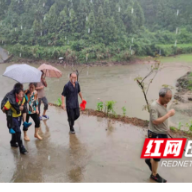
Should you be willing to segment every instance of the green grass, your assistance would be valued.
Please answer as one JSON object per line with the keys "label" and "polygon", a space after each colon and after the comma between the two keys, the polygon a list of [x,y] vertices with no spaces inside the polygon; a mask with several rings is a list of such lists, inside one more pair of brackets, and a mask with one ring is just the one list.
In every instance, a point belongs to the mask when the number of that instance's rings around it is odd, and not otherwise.
{"label": "green grass", "polygon": [[[177,44],[177,48],[178,47],[184,48],[192,46],[192,44]],[[164,47],[171,47],[175,45],[173,44],[157,44],[157,46]]]}
{"label": "green grass", "polygon": [[181,54],[181,55],[166,57],[162,57],[160,60],[163,62],[192,62],[192,54]]}

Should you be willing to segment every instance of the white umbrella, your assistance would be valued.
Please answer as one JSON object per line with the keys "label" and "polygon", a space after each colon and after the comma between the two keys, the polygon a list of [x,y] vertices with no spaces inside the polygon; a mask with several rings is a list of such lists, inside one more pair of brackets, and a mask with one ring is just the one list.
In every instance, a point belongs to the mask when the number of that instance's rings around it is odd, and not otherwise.
{"label": "white umbrella", "polygon": [[5,72],[4,72],[3,76],[5,76],[12,79],[17,81],[18,82],[24,84],[22,83],[39,82],[41,81],[41,75],[42,75],[41,71],[40,71],[34,67],[30,66],[26,64],[15,64],[6,68]]}

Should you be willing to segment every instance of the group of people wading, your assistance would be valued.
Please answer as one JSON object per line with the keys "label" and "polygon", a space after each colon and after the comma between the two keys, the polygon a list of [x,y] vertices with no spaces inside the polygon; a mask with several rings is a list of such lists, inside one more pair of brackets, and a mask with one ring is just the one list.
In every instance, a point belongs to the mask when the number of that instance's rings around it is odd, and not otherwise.
{"label": "group of people wading", "polygon": [[[40,120],[45,120],[50,118],[45,114],[48,109],[48,102],[45,96],[45,92],[44,87],[47,87],[47,83],[45,79],[45,75],[42,70],[41,82],[37,83],[30,83],[28,89],[26,90],[23,89],[23,85],[21,83],[17,83],[14,85],[13,90],[6,94],[4,98],[1,103],[1,107],[2,111],[6,114],[7,120],[7,125],[9,132],[12,136],[10,143],[11,147],[19,147],[20,153],[25,155],[27,151],[24,146],[21,135],[21,124],[23,125],[24,141],[31,141],[27,134],[28,129],[33,124],[28,120],[31,118],[35,125],[35,130],[34,137],[42,141],[42,137],[39,134],[40,124]],[[75,133],[74,127],[74,121],[79,117],[80,113],[79,105],[78,100],[78,93],[83,101],[82,95],[80,91],[80,86],[77,81],[77,77],[76,73],[70,73],[70,80],[64,87],[62,94],[62,108],[67,110],[69,126],[70,128],[70,133],[73,134]],[[44,104],[44,110],[42,116],[40,114],[40,110],[41,102],[45,103]],[[66,108],[64,102],[64,98],[66,98]]]}
{"label": "group of people wading", "polygon": [[[24,140],[28,141],[30,140],[27,134],[28,128],[33,124],[29,122],[30,116],[33,120],[35,125],[35,131],[34,135],[36,139],[43,140],[39,134],[40,120],[49,118],[46,114],[48,107],[48,102],[45,95],[44,87],[47,87],[47,83],[45,79],[45,75],[42,70],[42,75],[40,83],[30,83],[28,89],[24,91],[23,89],[23,85],[19,83],[16,83],[12,91],[6,94],[1,104],[1,109],[6,113],[7,119],[7,126],[12,137],[10,143],[12,147],[19,147],[21,154],[25,154],[27,151],[24,146],[22,141],[21,132],[21,128],[20,130],[22,120],[23,120],[23,124]],[[168,138],[168,134],[169,128],[168,123],[168,119],[176,113],[173,109],[169,111],[167,109],[167,105],[172,98],[172,93],[170,89],[166,88],[162,88],[159,93],[159,99],[153,102],[150,107],[150,117],[148,134],[148,138]],[[64,87],[61,95],[62,103],[61,107],[67,112],[70,131],[70,134],[75,134],[74,123],[80,116],[80,111],[78,99],[78,94],[83,102],[84,101],[81,92],[80,86],[77,80],[77,74],[74,72],[70,74],[70,80]],[[168,182],[157,173],[158,163],[160,159],[155,158],[153,159],[146,159],[145,161],[149,168],[151,172],[150,178],[158,182]],[[42,101],[44,104],[44,110],[42,116],[40,114],[40,106]]]}

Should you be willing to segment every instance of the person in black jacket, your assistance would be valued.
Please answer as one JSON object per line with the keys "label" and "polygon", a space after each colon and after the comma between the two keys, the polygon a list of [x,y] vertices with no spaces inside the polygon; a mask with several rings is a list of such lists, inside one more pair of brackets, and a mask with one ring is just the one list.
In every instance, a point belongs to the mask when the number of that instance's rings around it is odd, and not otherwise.
{"label": "person in black jacket", "polygon": [[83,98],[81,92],[79,83],[77,81],[77,75],[75,72],[70,74],[70,81],[65,85],[63,90],[61,100],[62,98],[62,108],[65,109],[65,103],[64,101],[66,97],[66,107],[68,118],[69,125],[71,134],[75,134],[74,125],[75,120],[79,119],[80,113],[78,98],[78,94],[83,102]]}
{"label": "person in black jacket", "polygon": [[[23,89],[23,85],[19,83],[16,83],[13,88],[13,90],[6,94],[1,103],[1,110],[3,110],[3,108],[7,101],[9,101],[12,107],[16,110],[17,114],[21,113],[20,112],[20,105],[18,105],[17,101],[16,103],[15,93],[14,93],[16,89]],[[11,110],[7,110],[9,111],[6,111],[7,121],[7,126],[9,129],[13,128],[12,114]],[[26,121],[27,107],[26,105],[27,101],[24,106],[24,108],[22,112],[23,118],[23,125],[26,129],[27,128],[33,123],[27,123]],[[17,147],[19,146],[15,143],[11,143],[11,146],[13,147]]]}

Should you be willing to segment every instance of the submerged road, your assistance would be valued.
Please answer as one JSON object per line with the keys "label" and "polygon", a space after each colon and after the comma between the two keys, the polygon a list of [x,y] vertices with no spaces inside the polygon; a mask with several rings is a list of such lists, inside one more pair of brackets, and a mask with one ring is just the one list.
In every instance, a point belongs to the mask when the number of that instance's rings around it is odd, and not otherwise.
{"label": "submerged road", "polygon": [[[30,142],[24,142],[29,153],[24,156],[20,154],[18,149],[11,149],[9,142],[11,137],[6,126],[5,116],[1,111],[0,114],[1,129],[0,140],[0,182],[154,182],[149,179],[150,173],[149,169],[144,162],[144,160],[140,159],[140,155],[145,137],[147,131],[141,128],[130,125],[117,122],[113,122],[109,120],[100,118],[82,115],[75,125],[76,131],[76,135],[69,135],[69,131],[66,113],[59,108],[54,107],[50,107],[48,113],[50,120],[41,122],[41,135],[44,139],[40,142],[34,138],[34,126],[30,127],[29,132]],[[165,177],[170,182],[192,182],[191,173],[191,168],[159,168],[159,174]]]}

